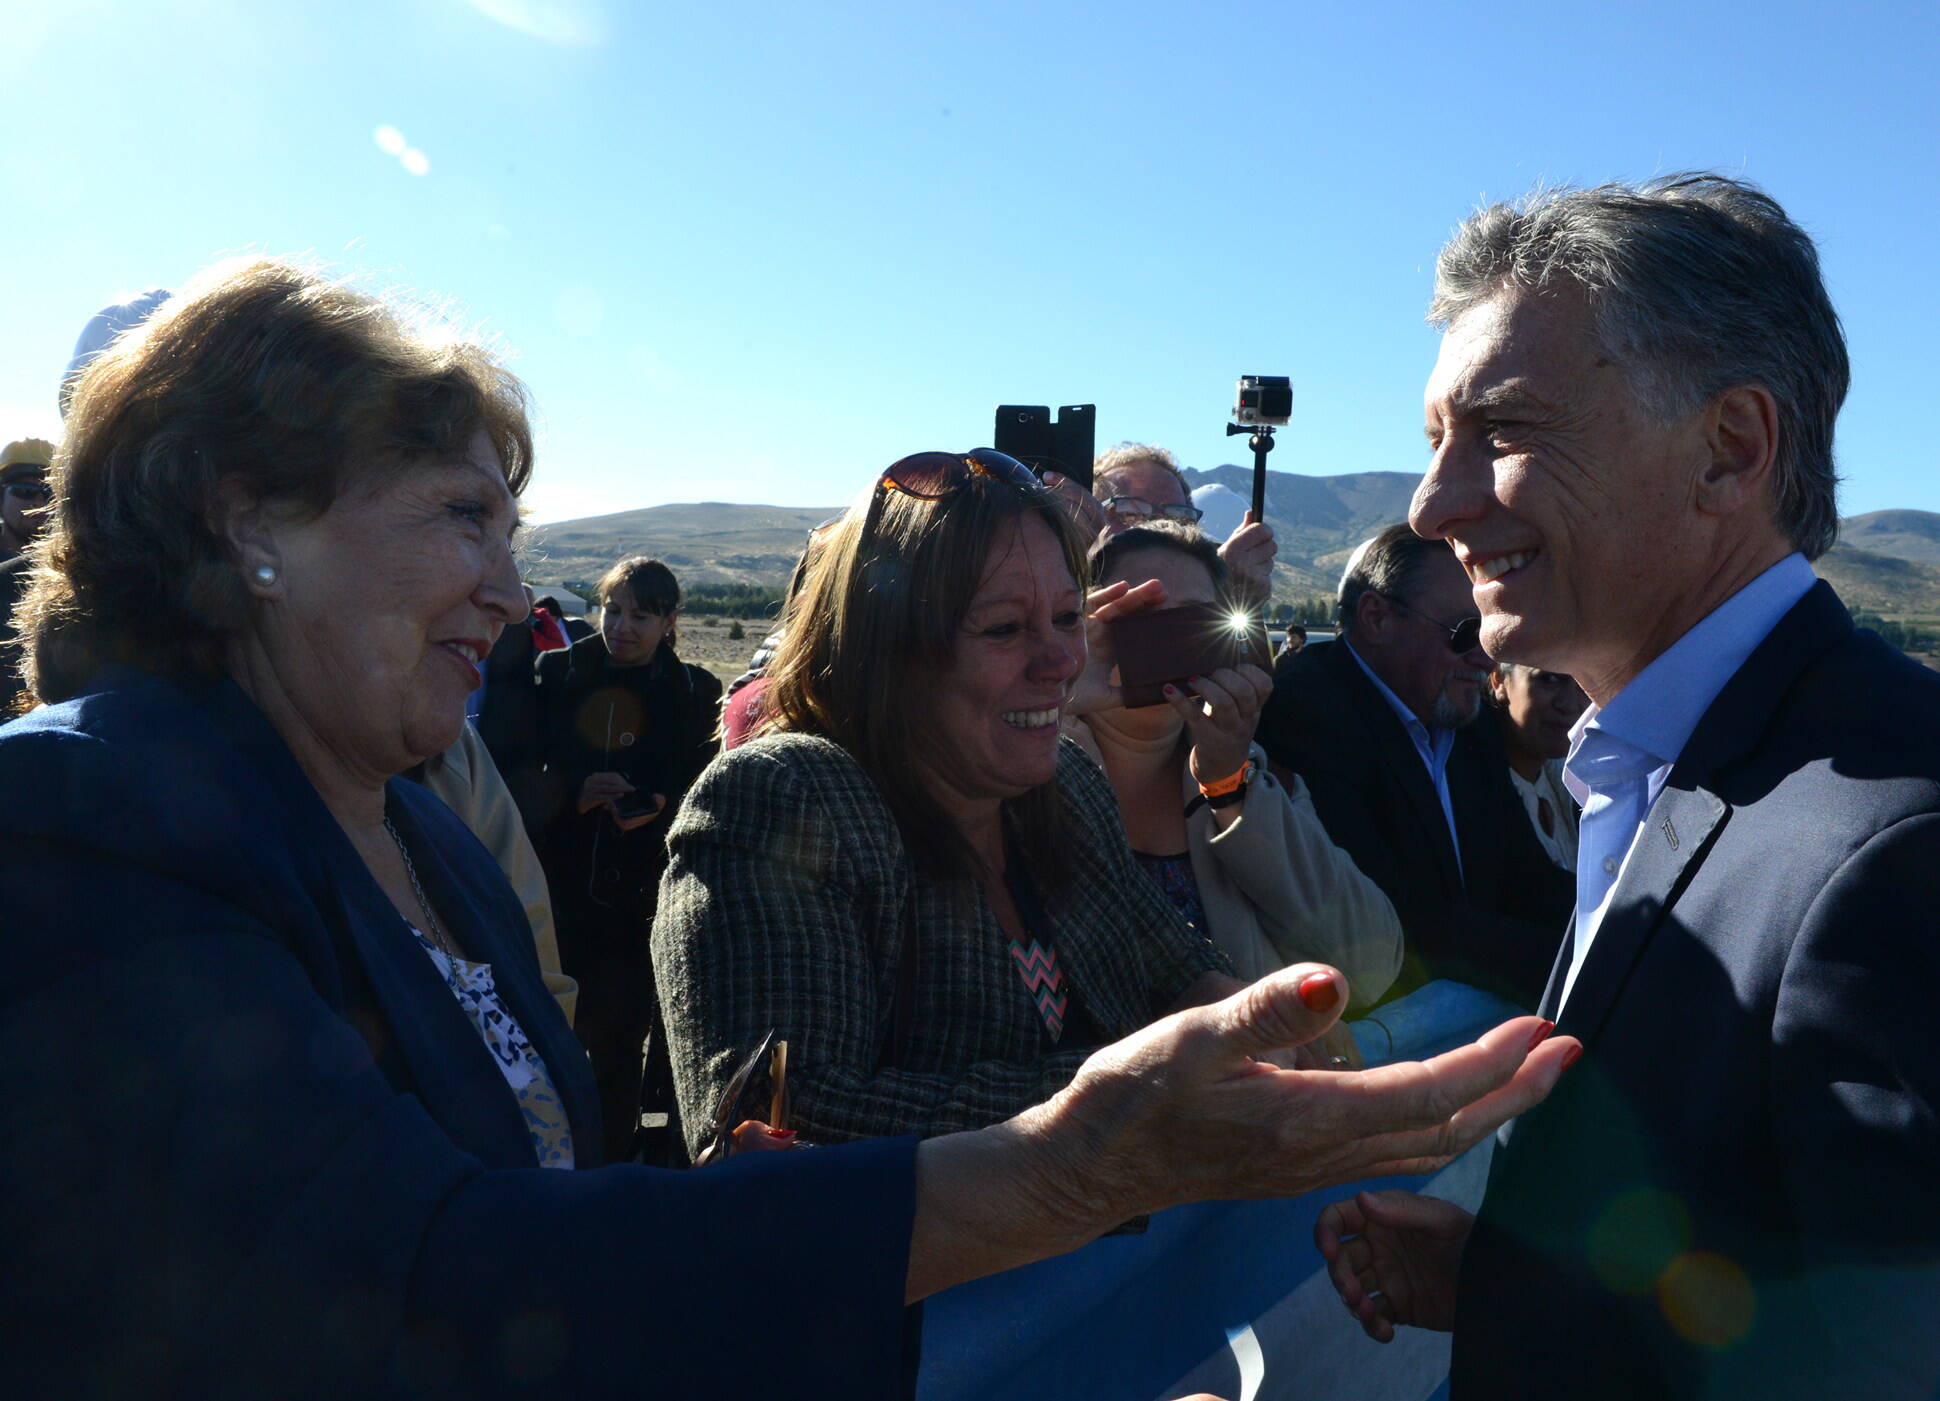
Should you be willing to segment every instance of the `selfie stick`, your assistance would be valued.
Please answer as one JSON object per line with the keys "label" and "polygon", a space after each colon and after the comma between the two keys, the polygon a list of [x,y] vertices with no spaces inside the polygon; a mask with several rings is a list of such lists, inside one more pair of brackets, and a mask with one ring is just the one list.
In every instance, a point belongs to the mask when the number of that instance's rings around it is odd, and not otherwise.
{"label": "selfie stick", "polygon": [[[1254,456],[1254,471],[1251,509],[1255,520],[1265,521],[1266,456],[1274,448],[1273,427],[1265,425],[1253,426],[1249,444]],[[1225,436],[1231,436],[1248,431],[1248,426],[1228,423]]]}

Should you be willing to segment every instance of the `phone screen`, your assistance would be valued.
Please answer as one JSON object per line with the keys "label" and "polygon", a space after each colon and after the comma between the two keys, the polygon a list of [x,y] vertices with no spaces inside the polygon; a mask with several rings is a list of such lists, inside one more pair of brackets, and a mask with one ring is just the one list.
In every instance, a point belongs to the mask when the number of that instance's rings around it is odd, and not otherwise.
{"label": "phone screen", "polygon": [[1163,686],[1247,662],[1270,671],[1270,649],[1264,628],[1258,617],[1221,604],[1192,604],[1131,615],[1109,625],[1125,705],[1131,709],[1164,703]]}

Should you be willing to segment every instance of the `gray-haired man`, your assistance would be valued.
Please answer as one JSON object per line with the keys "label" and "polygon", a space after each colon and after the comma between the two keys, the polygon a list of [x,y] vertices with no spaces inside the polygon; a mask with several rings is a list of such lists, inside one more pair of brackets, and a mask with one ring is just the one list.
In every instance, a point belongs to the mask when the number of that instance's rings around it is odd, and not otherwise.
{"label": "gray-haired man", "polygon": [[1450,541],[1469,572],[1491,655],[1574,675],[1595,703],[1577,728],[1566,774],[1584,804],[1575,916],[1540,1009],[1585,1044],[1584,1058],[1548,1102],[1503,1135],[1479,1218],[1408,1193],[1365,1195],[1324,1212],[1318,1235],[1344,1297],[1377,1338],[1401,1322],[1455,1329],[1455,1397],[1932,1397],[1940,1386],[1940,1334],[1932,1326],[1940,1252],[1940,1050],[1933,1032],[1933,989],[1940,984],[1940,680],[1863,632],[1809,567],[1837,530],[1831,437],[1849,375],[1844,342],[1809,240],[1773,201],[1740,181],[1698,176],[1541,195],[1474,215],[1442,254],[1432,318],[1447,329],[1425,401],[1432,460],[1411,511],[1417,532]]}

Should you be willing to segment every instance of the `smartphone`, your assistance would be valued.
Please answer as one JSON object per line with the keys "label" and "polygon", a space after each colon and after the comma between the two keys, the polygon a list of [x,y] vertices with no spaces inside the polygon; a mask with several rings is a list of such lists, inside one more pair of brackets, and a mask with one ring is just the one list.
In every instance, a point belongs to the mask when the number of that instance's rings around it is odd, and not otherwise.
{"label": "smartphone", "polygon": [[992,446],[1037,471],[1053,470],[1090,488],[1092,477],[1092,463],[1095,456],[1095,405],[1061,405],[1054,423],[1047,405],[1001,405],[996,409]]}
{"label": "smartphone", "polygon": [[1235,608],[1216,604],[1191,604],[1133,614],[1108,624],[1125,704],[1130,709],[1164,704],[1163,687],[1170,684],[1182,686],[1188,678],[1249,662],[1271,672],[1270,647],[1262,620]]}
{"label": "smartphone", "polygon": [[664,805],[664,798],[647,791],[637,789],[615,800],[613,810],[620,819],[627,820],[656,815]]}

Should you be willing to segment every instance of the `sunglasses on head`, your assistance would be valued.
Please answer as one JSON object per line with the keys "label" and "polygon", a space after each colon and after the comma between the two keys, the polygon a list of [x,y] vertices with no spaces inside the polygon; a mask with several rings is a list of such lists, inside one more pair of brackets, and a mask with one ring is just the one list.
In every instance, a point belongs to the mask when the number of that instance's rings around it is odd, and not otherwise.
{"label": "sunglasses on head", "polygon": [[989,448],[975,448],[966,453],[920,452],[900,459],[882,472],[877,483],[878,490],[889,487],[913,497],[926,500],[941,500],[953,495],[967,485],[974,475],[985,475],[1018,487],[1035,489],[1042,486],[1037,476],[1020,461]]}
{"label": "sunglasses on head", "polygon": [[1388,601],[1397,609],[1448,633],[1448,650],[1458,655],[1464,655],[1478,647],[1482,621],[1478,616],[1468,617],[1451,626],[1413,608],[1397,599],[1389,597]]}

